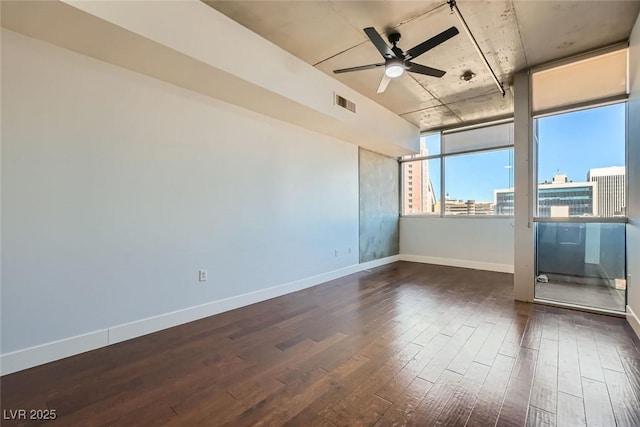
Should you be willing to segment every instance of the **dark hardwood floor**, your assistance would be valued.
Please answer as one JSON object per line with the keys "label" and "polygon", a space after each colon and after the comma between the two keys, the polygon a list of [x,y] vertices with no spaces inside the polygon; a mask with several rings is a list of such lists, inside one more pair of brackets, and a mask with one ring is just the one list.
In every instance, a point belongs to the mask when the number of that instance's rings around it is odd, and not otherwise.
{"label": "dark hardwood floor", "polygon": [[512,301],[512,275],[402,262],[350,276],[316,287],[0,378],[3,418],[9,417],[11,409],[55,409],[56,421],[3,420],[2,425],[121,426],[199,425],[378,426],[405,425],[485,426],[556,425],[640,426],[640,354],[638,341],[624,319]]}

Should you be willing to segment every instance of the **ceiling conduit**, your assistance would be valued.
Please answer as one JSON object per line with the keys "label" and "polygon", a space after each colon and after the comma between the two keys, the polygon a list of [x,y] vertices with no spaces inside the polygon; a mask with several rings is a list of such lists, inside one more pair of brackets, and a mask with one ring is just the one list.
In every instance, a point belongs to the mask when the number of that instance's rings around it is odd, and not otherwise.
{"label": "ceiling conduit", "polygon": [[479,46],[476,40],[468,26],[458,7],[457,8],[456,0],[448,0],[447,3],[452,11],[456,14],[465,31],[485,65],[489,71],[495,83],[502,94],[503,98],[505,95],[505,91],[502,82],[500,82],[485,56]]}

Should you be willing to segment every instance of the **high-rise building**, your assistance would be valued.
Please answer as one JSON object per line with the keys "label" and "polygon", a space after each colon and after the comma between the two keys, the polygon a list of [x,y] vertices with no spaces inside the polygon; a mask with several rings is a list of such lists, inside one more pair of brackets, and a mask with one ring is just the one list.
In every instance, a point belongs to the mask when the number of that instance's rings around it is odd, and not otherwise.
{"label": "high-rise building", "polygon": [[598,192],[598,212],[600,216],[607,217],[625,214],[625,166],[611,166],[613,167],[597,168],[590,169],[587,175],[587,181],[592,182],[597,182]]}
{"label": "high-rise building", "polygon": [[[436,198],[431,180],[429,174],[429,167],[427,159],[422,161],[404,162],[403,171],[403,182],[405,197],[403,197],[403,212],[408,214],[423,213],[434,213]],[[428,156],[428,151],[421,141],[420,156]]]}
{"label": "high-rise building", "polygon": [[[556,174],[551,182],[546,181],[538,185],[538,211],[537,216],[544,217],[599,216],[598,205],[598,182],[570,182],[565,174]],[[494,190],[494,202],[496,206],[496,215],[513,215],[514,207],[513,188]]]}

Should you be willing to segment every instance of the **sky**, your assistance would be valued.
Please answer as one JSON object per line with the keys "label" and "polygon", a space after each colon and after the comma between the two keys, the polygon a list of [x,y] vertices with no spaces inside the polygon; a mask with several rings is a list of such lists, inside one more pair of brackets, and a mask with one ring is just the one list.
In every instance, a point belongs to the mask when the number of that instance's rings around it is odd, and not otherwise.
{"label": "sky", "polygon": [[[538,182],[542,182],[546,179],[550,181],[556,173],[566,174],[569,180],[576,182],[586,182],[587,171],[592,168],[625,165],[625,104],[621,103],[602,107],[545,117],[538,120]],[[448,156],[445,161],[445,172],[446,192],[455,199],[483,201],[493,201],[493,189],[513,187],[513,150],[501,150],[469,155]],[[440,171],[437,161],[431,161],[429,166],[435,193],[440,194]],[[439,136],[430,136],[426,139],[430,154],[436,154],[435,146],[439,143]]]}

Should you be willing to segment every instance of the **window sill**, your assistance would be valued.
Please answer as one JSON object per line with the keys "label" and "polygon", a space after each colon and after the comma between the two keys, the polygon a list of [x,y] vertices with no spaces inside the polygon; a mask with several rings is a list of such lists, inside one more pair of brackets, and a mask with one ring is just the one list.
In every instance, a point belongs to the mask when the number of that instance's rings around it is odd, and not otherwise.
{"label": "window sill", "polygon": [[482,220],[487,219],[504,219],[513,220],[514,218],[513,216],[497,215],[448,215],[442,216],[435,214],[401,214],[400,217],[403,218],[422,218],[445,219],[454,219],[458,218],[467,219],[478,219]]}

